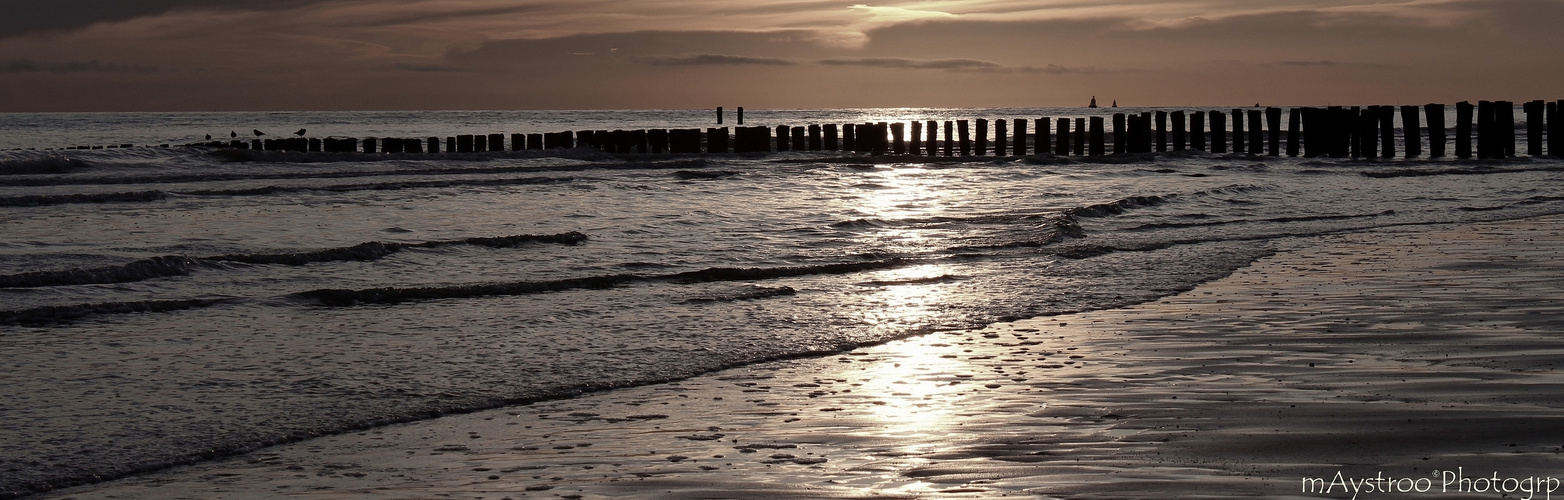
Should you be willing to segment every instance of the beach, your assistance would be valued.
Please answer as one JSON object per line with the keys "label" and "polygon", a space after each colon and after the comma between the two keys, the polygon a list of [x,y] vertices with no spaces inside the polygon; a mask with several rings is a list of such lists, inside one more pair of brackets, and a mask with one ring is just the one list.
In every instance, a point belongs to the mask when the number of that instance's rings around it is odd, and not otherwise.
{"label": "beach", "polygon": [[43,498],[983,498],[1004,496],[1074,498],[1258,497],[1287,498],[1446,498],[1547,497],[1563,463],[1564,403],[1557,366],[1564,357],[1564,341],[1557,338],[1564,294],[1564,217],[1549,217],[1433,228],[1404,227],[1290,240],[1274,255],[1188,292],[1125,308],[1043,317],[901,339],[836,355],[773,361],[660,384],[388,426],[267,448],[239,456],[47,494]]}

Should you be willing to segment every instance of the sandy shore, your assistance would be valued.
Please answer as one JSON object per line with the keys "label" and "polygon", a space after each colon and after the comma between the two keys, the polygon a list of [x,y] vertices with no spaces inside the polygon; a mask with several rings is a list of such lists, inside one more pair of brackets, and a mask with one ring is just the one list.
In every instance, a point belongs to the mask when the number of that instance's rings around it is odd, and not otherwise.
{"label": "sandy shore", "polygon": [[[1135,307],[998,324],[982,330],[938,333],[828,357],[768,363],[672,383],[450,417],[280,446],[229,459],[53,493],[46,498],[986,498],[1003,496],[1080,498],[1265,497],[1355,498],[1547,498],[1547,478],[1564,478],[1564,334],[1564,216],[1436,230],[1413,228],[1312,239],[1194,291]],[[1305,491],[1309,476],[1330,492]],[[1543,477],[1525,493],[1521,478]]]}

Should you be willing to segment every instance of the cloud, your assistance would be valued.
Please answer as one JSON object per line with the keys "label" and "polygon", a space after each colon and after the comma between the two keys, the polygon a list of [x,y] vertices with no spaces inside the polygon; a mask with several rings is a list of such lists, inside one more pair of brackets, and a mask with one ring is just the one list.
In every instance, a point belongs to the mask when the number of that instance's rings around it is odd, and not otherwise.
{"label": "cloud", "polygon": [[118,73],[147,74],[159,72],[157,67],[103,63],[96,60],[88,61],[42,62],[25,59],[14,59],[8,61],[0,62],[0,73]]}
{"label": "cloud", "polygon": [[71,30],[105,22],[112,22],[159,15],[176,10],[200,9],[205,10],[283,10],[330,0],[269,0],[265,2],[257,2],[250,0],[5,0],[4,15],[0,15],[0,38],[26,33]]}
{"label": "cloud", "polygon": [[796,64],[792,61],[785,59],[713,54],[698,54],[689,56],[673,57],[653,57],[641,59],[653,65],[666,66],[734,65],[757,65],[790,66]]}
{"label": "cloud", "polygon": [[437,64],[403,63],[393,64],[394,69],[405,71],[432,73],[469,72],[470,70],[454,66]]}
{"label": "cloud", "polygon": [[904,58],[856,58],[854,59],[827,59],[816,61],[820,64],[834,66],[861,66],[891,68],[926,69],[934,69],[952,71],[959,71],[977,69],[993,69],[1002,67],[994,62],[969,59],[920,60]]}

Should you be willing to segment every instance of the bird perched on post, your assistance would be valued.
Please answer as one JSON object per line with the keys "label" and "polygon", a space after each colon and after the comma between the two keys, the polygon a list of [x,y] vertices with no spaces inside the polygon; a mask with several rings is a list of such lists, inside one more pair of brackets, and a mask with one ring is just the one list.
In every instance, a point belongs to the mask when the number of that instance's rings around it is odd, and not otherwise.
{"label": "bird perched on post", "polygon": [[205,137],[206,140],[210,141],[212,138],[211,134],[206,134]]}
{"label": "bird perched on post", "polygon": [[257,129],[253,131],[254,135],[258,137],[265,135],[265,133],[260,131]]}
{"label": "bird perched on post", "polygon": [[306,129],[302,128],[293,134],[301,137],[305,135],[306,131]]}
{"label": "bird perched on post", "polygon": [[236,138],[237,136],[237,132],[235,131],[231,131],[230,136],[232,138]]}

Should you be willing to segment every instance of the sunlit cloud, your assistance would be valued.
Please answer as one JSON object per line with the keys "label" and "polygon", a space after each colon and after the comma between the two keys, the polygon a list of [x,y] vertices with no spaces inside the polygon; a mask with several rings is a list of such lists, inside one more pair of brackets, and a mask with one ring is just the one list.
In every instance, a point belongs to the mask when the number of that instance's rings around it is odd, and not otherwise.
{"label": "sunlit cloud", "polygon": [[653,65],[670,66],[715,65],[762,65],[789,66],[797,63],[784,59],[711,54],[698,54],[688,56],[646,58],[642,59]]}

